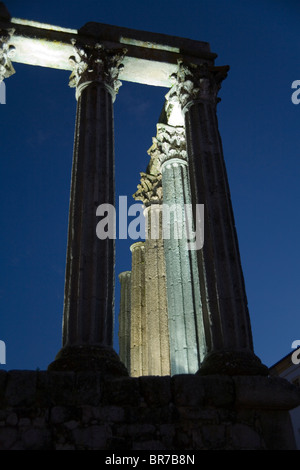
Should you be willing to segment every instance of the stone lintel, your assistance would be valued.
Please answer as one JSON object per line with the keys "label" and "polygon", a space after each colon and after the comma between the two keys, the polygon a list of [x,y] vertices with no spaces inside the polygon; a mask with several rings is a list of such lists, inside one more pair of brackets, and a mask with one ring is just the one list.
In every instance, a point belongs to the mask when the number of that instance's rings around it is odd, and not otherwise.
{"label": "stone lintel", "polygon": [[197,64],[206,63],[213,65],[216,54],[210,52],[210,48],[208,43],[161,34],[141,31],[98,23],[88,23],[78,30],[40,23],[35,21],[20,19],[12,17],[9,21],[9,14],[2,14],[0,18],[0,29],[14,28],[14,34],[8,44],[15,45],[16,51],[13,62],[71,71],[72,67],[68,58],[73,55],[73,47],[71,41],[78,38],[81,43],[91,44],[99,43],[108,48],[126,48],[128,52],[124,60],[124,69],[120,74],[119,79],[121,80],[169,88],[171,85],[169,77],[177,71],[178,60],[183,60]]}

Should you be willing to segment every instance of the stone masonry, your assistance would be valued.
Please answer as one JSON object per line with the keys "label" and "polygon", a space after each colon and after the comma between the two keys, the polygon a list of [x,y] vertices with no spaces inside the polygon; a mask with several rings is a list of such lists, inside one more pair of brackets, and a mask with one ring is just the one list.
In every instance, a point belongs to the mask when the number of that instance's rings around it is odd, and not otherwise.
{"label": "stone masonry", "polygon": [[159,377],[152,376],[103,379],[101,373],[92,372],[22,371],[0,371],[0,450],[105,450],[122,451],[145,450],[191,451],[200,450],[294,450],[294,439],[287,410],[299,402],[300,391],[283,379],[271,377],[245,377],[182,375]]}

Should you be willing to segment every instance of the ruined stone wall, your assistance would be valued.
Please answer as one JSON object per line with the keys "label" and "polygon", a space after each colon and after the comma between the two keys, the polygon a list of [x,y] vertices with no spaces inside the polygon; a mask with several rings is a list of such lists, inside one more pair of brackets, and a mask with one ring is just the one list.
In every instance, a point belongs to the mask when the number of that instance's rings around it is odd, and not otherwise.
{"label": "ruined stone wall", "polygon": [[133,450],[187,450],[290,449],[294,449],[294,439],[287,409],[299,402],[299,390],[284,379],[265,377],[244,377],[179,375],[172,377],[148,377],[112,379],[103,380],[98,373],[88,372],[77,373],[40,371],[0,371],[0,449],[31,450],[100,450],[129,452]]}

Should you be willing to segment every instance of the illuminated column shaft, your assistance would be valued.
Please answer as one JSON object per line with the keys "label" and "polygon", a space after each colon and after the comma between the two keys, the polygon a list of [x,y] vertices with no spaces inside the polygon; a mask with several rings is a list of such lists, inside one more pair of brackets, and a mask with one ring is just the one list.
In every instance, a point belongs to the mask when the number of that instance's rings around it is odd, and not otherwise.
{"label": "illuminated column shaft", "polygon": [[167,296],[166,289],[166,272],[162,234],[162,176],[160,172],[160,165],[155,155],[152,155],[152,147],[148,152],[151,157],[146,173],[141,173],[141,181],[138,187],[138,191],[133,195],[134,199],[142,201],[145,208],[144,212],[145,218],[145,241],[144,246],[145,268],[145,323],[146,327],[145,344],[148,350],[147,365],[143,370],[143,375],[170,375],[169,337],[168,324]]}
{"label": "illuminated column shaft", "polygon": [[145,209],[146,228],[145,253],[145,303],[147,323],[148,368],[148,375],[170,375],[169,329],[168,326],[168,314],[166,284],[166,272],[162,234],[162,209],[161,204],[152,204]]}
{"label": "illuminated column shaft", "polygon": [[[203,359],[205,351],[205,345],[204,330],[202,322],[202,313],[196,253],[188,248],[188,244],[185,220],[185,205],[191,205],[190,189],[187,166],[187,162],[178,148],[172,145],[173,156],[166,154],[161,157],[162,165],[162,180],[164,200],[164,208],[169,211],[168,217],[169,221],[168,233],[164,237],[164,248],[166,265],[167,283],[170,349],[171,374],[194,373],[199,369],[201,359]],[[163,223],[167,224],[167,218]]]}
{"label": "illuminated column shaft", "polygon": [[148,353],[146,333],[145,299],[145,265],[144,242],[137,242],[130,247],[132,254],[131,287],[131,309],[130,332],[130,375],[133,377],[138,377],[143,375],[147,375],[148,363]]}
{"label": "illuminated column shaft", "polygon": [[71,78],[70,86],[76,86],[77,110],[71,188],[66,271],[63,323],[63,348],[57,358],[56,366],[66,368],[109,368],[109,360],[115,372],[118,367],[114,362],[120,361],[113,349],[114,295],[114,270],[115,256],[114,238],[99,239],[96,233],[97,218],[96,211],[101,204],[114,204],[114,142],[113,119],[113,102],[119,84],[111,71],[117,69],[121,57],[104,49],[99,45],[89,49],[76,44],[74,57],[70,58],[74,68]]}
{"label": "illuminated column shaft", "polygon": [[211,70],[204,66],[186,66],[180,63],[175,89],[184,113],[191,187],[193,204],[204,204],[205,216],[205,232],[203,249],[197,251],[203,311],[206,330],[206,338],[208,353],[200,369],[201,373],[265,373],[265,368],[253,353],[252,336],[236,232],[228,184],[216,114],[217,93],[222,79],[226,76],[227,68],[215,68]]}
{"label": "illuminated column shaft", "polygon": [[131,324],[130,326],[131,308],[131,271],[125,271],[119,274],[120,288],[120,300],[119,323],[119,355],[121,360],[124,364],[128,371],[130,370],[130,332]]}
{"label": "illuminated column shaft", "polygon": [[157,136],[153,140],[153,153],[157,152],[161,164],[163,197],[164,251],[165,255],[167,287],[169,328],[171,374],[194,373],[199,369],[201,359],[204,357],[205,347],[204,330],[202,320],[202,313],[196,253],[192,250],[187,237],[186,213],[185,209],[191,205],[190,187],[187,163],[185,132],[183,127],[175,127],[159,123],[157,127]]}

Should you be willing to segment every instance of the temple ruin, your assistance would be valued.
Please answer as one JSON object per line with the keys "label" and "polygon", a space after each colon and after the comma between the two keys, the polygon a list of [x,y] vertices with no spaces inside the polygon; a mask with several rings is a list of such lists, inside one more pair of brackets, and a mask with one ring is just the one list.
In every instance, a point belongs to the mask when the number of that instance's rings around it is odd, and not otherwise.
{"label": "temple ruin", "polygon": [[[6,428],[15,436],[9,442],[0,436],[2,448],[71,449],[191,449],[291,449],[295,446],[287,411],[300,403],[299,391],[283,380],[269,377],[267,368],[255,354],[237,237],[217,117],[218,93],[230,67],[215,65],[216,57],[208,43],[92,22],[77,30],[58,27],[12,17],[2,3],[0,10],[0,81],[7,80],[14,72],[13,62],[70,71],[69,86],[73,87],[77,104],[68,231],[62,338],[62,347],[45,372],[4,372],[0,375],[2,412],[19,416],[20,407],[30,410],[30,428],[35,438],[25,441],[19,421],[6,421]],[[113,348],[115,265],[115,240],[110,238],[100,239],[96,236],[96,207],[102,204],[115,204],[115,168],[113,110],[122,81],[165,87],[166,93],[155,135],[149,137],[149,164],[147,168],[138,168],[141,178],[133,199],[143,202],[147,231],[155,218],[160,236],[153,237],[148,230],[146,240],[131,244],[132,266],[118,275],[121,285],[120,326],[120,355]],[[173,235],[189,224],[195,232],[199,224],[199,206],[204,207],[204,237],[200,246],[188,247],[190,239]],[[168,220],[171,237],[162,237],[163,223],[162,204],[175,207]],[[43,420],[43,434],[39,433],[33,415],[47,409],[49,418]],[[61,433],[63,425],[71,420],[76,421],[76,432]],[[72,414],[76,408],[81,418]],[[82,415],[88,408],[91,415]],[[70,399],[73,411],[68,409]]]}

